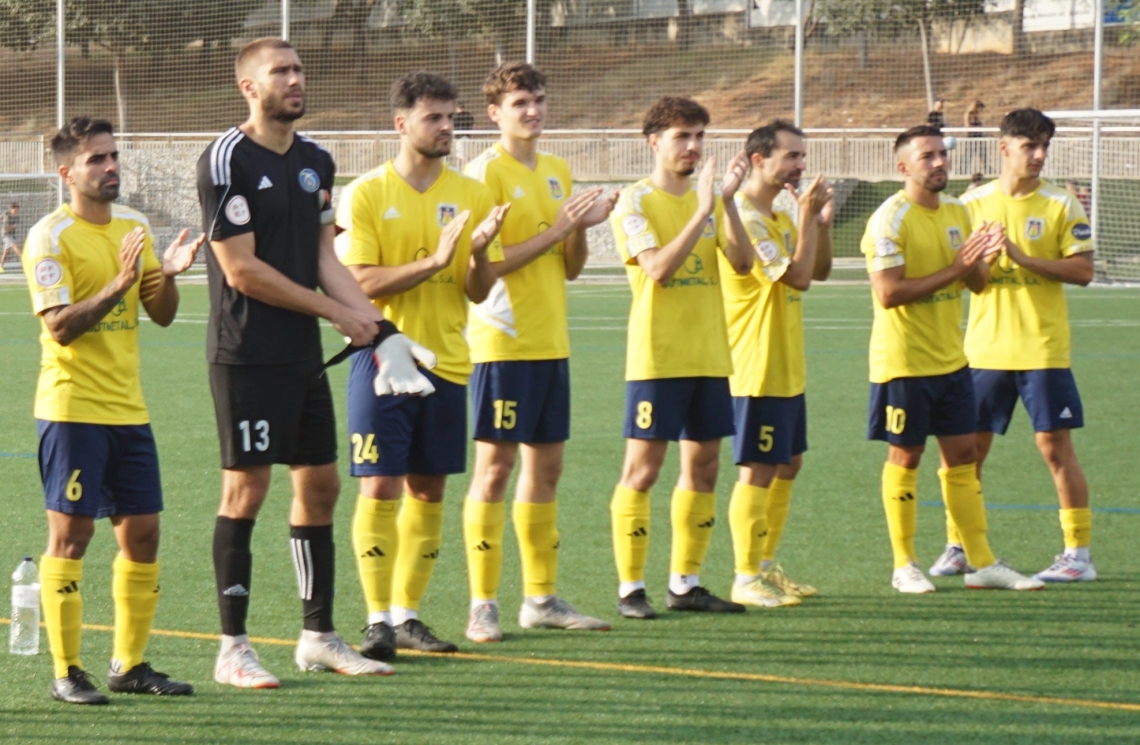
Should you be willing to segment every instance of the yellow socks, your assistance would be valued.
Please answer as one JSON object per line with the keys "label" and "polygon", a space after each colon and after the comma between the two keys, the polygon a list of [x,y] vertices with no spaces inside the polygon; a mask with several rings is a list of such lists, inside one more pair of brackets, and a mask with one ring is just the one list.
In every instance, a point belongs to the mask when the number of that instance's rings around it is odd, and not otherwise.
{"label": "yellow socks", "polygon": [[777,548],[783,533],[789,511],[794,481],[774,478],[769,487],[767,513],[768,535],[763,549],[762,560],[767,561],[774,560]]}
{"label": "yellow socks", "polygon": [[715,519],[715,494],[674,489],[671,502],[671,519],[673,534],[670,569],[671,574],[690,575],[699,574],[708,548]]}
{"label": "yellow socks", "polygon": [[947,469],[939,469],[938,473],[942,488],[944,503],[956,526],[969,564],[973,567],[980,569],[991,565],[995,562],[995,558],[989,546],[986,534],[987,527],[984,503],[975,464],[971,463]]}
{"label": "yellow socks", "polygon": [[644,571],[647,559],[649,536],[650,511],[649,492],[639,492],[619,485],[615,489],[610,506],[612,519],[612,531],[615,561],[619,580],[624,583],[644,581]]}
{"label": "yellow socks", "polygon": [[368,614],[389,611],[391,602],[393,569],[396,559],[398,542],[397,523],[398,500],[377,500],[359,494],[352,524],[352,540],[359,576]]}
{"label": "yellow socks", "polygon": [[501,579],[503,556],[503,537],[505,521],[505,502],[481,502],[467,498],[464,503],[463,514],[463,531],[467,561],[471,599],[491,600],[496,598]]}
{"label": "yellow socks", "polygon": [[729,524],[734,549],[735,571],[738,575],[754,575],[758,574],[770,531],[769,522],[769,489],[739,482],[734,485],[728,509]]}
{"label": "yellow socks", "polygon": [[442,539],[442,522],[443,502],[427,503],[405,494],[397,520],[398,540],[394,570],[392,605],[414,610],[418,608],[434,569]]}
{"label": "yellow socks", "polygon": [[559,536],[557,525],[557,506],[555,502],[538,504],[514,501],[512,510],[513,524],[518,537],[525,595],[530,597],[554,594],[557,575]]}
{"label": "yellow socks", "polygon": [[160,593],[158,580],[159,574],[159,563],[141,563],[129,561],[119,553],[113,563],[112,594],[114,602],[114,631],[112,660],[117,663],[119,672],[126,672],[142,662]]}
{"label": "yellow socks", "polygon": [[914,536],[916,531],[917,515],[917,469],[908,469],[886,461],[882,471],[882,497],[894,559],[894,568],[898,569],[915,560]]}
{"label": "yellow socks", "polygon": [[41,580],[41,598],[44,614],[44,619],[56,678],[66,677],[70,664],[83,668],[79,656],[81,643],[82,603],[79,587],[82,577],[83,559],[71,560],[44,555],[41,560],[40,572]]}
{"label": "yellow socks", "polygon": [[1060,508],[1060,521],[1064,536],[1064,548],[1070,550],[1090,547],[1091,537],[1091,510],[1087,508]]}

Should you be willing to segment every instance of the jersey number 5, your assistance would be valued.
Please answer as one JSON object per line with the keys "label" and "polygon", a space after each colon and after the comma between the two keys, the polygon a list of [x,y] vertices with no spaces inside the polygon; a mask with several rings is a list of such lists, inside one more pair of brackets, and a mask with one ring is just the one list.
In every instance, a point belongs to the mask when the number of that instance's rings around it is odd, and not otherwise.
{"label": "jersey number 5", "polygon": [[[237,423],[242,439],[242,451],[249,452],[253,449],[263,452],[267,450],[269,446],[269,423],[265,420],[258,420],[254,422],[252,428],[249,420],[243,420]],[[256,441],[252,441],[251,432],[251,428],[257,437]]]}

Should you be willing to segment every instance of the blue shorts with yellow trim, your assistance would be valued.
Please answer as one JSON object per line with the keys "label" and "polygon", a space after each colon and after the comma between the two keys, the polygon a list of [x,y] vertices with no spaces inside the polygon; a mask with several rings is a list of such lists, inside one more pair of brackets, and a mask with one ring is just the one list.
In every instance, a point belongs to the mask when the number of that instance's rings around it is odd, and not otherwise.
{"label": "blue shorts with yellow trim", "polygon": [[978,431],[1006,434],[1017,401],[1020,397],[1028,413],[1035,432],[1083,428],[1083,408],[1074,377],[1069,368],[1016,371],[971,369],[975,393]]}
{"label": "blue shorts with yellow trim", "polygon": [[466,386],[445,380],[425,369],[419,369],[432,383],[436,390],[428,396],[396,395],[377,396],[372,386],[377,370],[371,349],[366,349],[352,355],[347,390],[350,461],[350,474],[356,477],[367,476],[442,475],[462,473],[466,470],[467,438]]}
{"label": "blue shorts with yellow trim", "polygon": [[39,465],[47,510],[97,518],[116,516],[156,514],[164,509],[156,445],[150,425],[105,425],[37,420],[39,439]]}
{"label": "blue shorts with yellow trim", "polygon": [[554,443],[568,441],[570,431],[570,384],[568,359],[527,361],[499,361],[476,364],[470,381],[474,427],[473,439],[529,443]]}
{"label": "blue shorts with yellow trim", "polygon": [[732,399],[727,378],[711,377],[685,377],[635,381],[627,381],[624,432],[626,438],[640,439],[710,441],[732,436],[734,432]]}
{"label": "blue shorts with yellow trim", "polygon": [[746,463],[786,464],[808,449],[806,431],[806,400],[803,394],[790,397],[732,397],[735,417],[735,431],[733,449],[735,464],[740,465]]}
{"label": "blue shorts with yellow trim", "polygon": [[974,390],[969,368],[964,367],[954,372],[942,375],[897,378],[884,383],[871,385],[869,413],[868,439],[886,441],[892,445],[908,446],[923,445],[928,435],[951,436],[975,433],[976,429]]}

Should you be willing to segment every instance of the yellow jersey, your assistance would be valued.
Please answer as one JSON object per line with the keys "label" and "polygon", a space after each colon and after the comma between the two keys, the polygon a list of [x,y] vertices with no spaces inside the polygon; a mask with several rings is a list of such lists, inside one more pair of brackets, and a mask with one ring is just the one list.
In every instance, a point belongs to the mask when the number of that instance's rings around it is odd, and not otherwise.
{"label": "yellow jersey", "polygon": [[[872,291],[874,314],[869,353],[871,383],[883,383],[895,378],[944,375],[966,366],[961,325],[963,283],[958,281],[922,300],[890,309],[884,309]],[[861,244],[870,273],[901,266],[905,266],[905,278],[926,277],[948,266],[971,233],[969,215],[961,202],[952,196],[940,195],[940,207],[933,210],[914,203],[901,190],[885,201],[869,219]]]}
{"label": "yellow jersey", "polygon": [[[970,366],[983,369],[1022,370],[1070,367],[1070,331],[1063,283],[1023,269],[1003,253],[993,265],[987,289],[971,298],[965,346]],[[1093,250],[1089,221],[1080,202],[1066,190],[1043,180],[1031,195],[1016,198],[1004,194],[997,180],[969,192],[962,197],[975,226],[984,221],[1003,223],[1009,238],[1027,255],[1044,259],[1060,259]]]}
{"label": "yellow jersey", "polygon": [[[473,369],[464,332],[467,319],[466,276],[471,255],[471,236],[474,229],[495,206],[487,187],[446,165],[435,182],[422,194],[409,185],[397,172],[391,161],[353,180],[341,194],[335,221],[341,231],[335,243],[339,259],[347,266],[402,266],[435,254],[442,229],[463,210],[471,211],[450,264],[420,284],[399,294],[373,299],[373,304],[407,336],[436,353],[439,362],[432,372],[451,382],[464,385]],[[487,249],[488,260],[501,261],[504,255],[497,237]]]}
{"label": "yellow jersey", "polygon": [[34,312],[39,315],[51,308],[76,304],[101,292],[118,274],[122,265],[119,257],[123,236],[141,225],[146,236],[141,258],[140,278],[114,308],[92,328],[66,346],[56,343],[41,317],[41,366],[34,407],[34,416],[41,420],[109,425],[143,425],[150,421],[140,386],[138,336],[141,287],[149,298],[161,285],[161,267],[153,249],[153,239],[146,216],[125,206],[113,205],[111,222],[105,225],[92,224],[78,217],[66,203],[36,223],[28,233],[22,258]]}
{"label": "yellow jersey", "polygon": [[[529,263],[499,279],[486,300],[471,306],[467,336],[473,362],[562,359],[569,357],[565,269],[563,243],[558,243]],[[533,171],[495,144],[467,165],[464,173],[488,186],[496,204],[511,204],[499,235],[502,245],[509,246],[521,244],[553,225],[562,204],[572,188],[571,172],[565,160],[540,151]]]}
{"label": "yellow jersey", "polygon": [[719,199],[691,253],[669,282],[663,286],[654,281],[641,269],[636,258],[642,251],[664,247],[680,233],[697,210],[698,200],[695,190],[678,197],[657,188],[646,178],[623,190],[610,217],[610,222],[619,254],[625,263],[632,294],[627,340],[626,380],[642,380],[685,377],[726,377],[733,373],[721,293],[718,256],[727,244],[723,214],[723,205]]}
{"label": "yellow jersey", "polygon": [[777,207],[770,218],[763,214],[739,191],[734,199],[756,255],[751,271],[744,275],[735,274],[727,258],[721,255],[722,292],[733,366],[730,385],[733,396],[765,396],[790,397],[805,393],[805,377],[801,292],[779,281],[790,266],[798,235],[793,215]]}

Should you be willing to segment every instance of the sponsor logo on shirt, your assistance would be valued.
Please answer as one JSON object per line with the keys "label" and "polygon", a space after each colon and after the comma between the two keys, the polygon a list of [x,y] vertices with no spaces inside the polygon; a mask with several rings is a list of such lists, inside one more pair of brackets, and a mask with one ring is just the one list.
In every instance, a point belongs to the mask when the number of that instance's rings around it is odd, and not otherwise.
{"label": "sponsor logo on shirt", "polygon": [[318,175],[313,169],[305,168],[298,173],[298,180],[301,188],[307,192],[314,193],[320,188],[320,180]]}
{"label": "sponsor logo on shirt", "polygon": [[697,274],[703,271],[703,262],[696,254],[691,254],[685,259],[684,268],[691,274]]}
{"label": "sponsor logo on shirt", "polygon": [[228,220],[234,225],[244,225],[248,223],[251,217],[249,206],[245,197],[241,195],[237,195],[230,199],[225,208],[225,214]]}
{"label": "sponsor logo on shirt", "polygon": [[891,239],[887,237],[882,237],[876,240],[874,247],[874,252],[877,257],[882,258],[898,254],[899,250],[898,245]]}
{"label": "sponsor logo on shirt", "polygon": [[267,175],[263,175],[258,185],[258,190],[263,190],[267,189],[272,188],[273,184]]}
{"label": "sponsor logo on shirt", "polygon": [[39,286],[45,288],[52,287],[60,283],[63,277],[63,270],[61,265],[55,258],[45,258],[36,263],[34,270],[34,274],[35,280]]}
{"label": "sponsor logo on shirt", "polygon": [[1028,240],[1038,240],[1042,237],[1044,230],[1044,219],[1035,217],[1029,217],[1026,222],[1025,235]]}
{"label": "sponsor logo on shirt", "polygon": [[622,218],[621,223],[623,231],[628,238],[633,238],[644,233],[647,227],[647,222],[644,217],[638,214],[629,214]]}
{"label": "sponsor logo on shirt", "polygon": [[1071,232],[1074,238],[1083,241],[1091,239],[1092,235],[1091,225],[1085,223],[1077,223],[1072,227]]}
{"label": "sponsor logo on shirt", "polygon": [[765,263],[769,263],[775,260],[779,255],[779,249],[775,242],[768,240],[762,240],[757,245],[757,250],[761,259]]}

